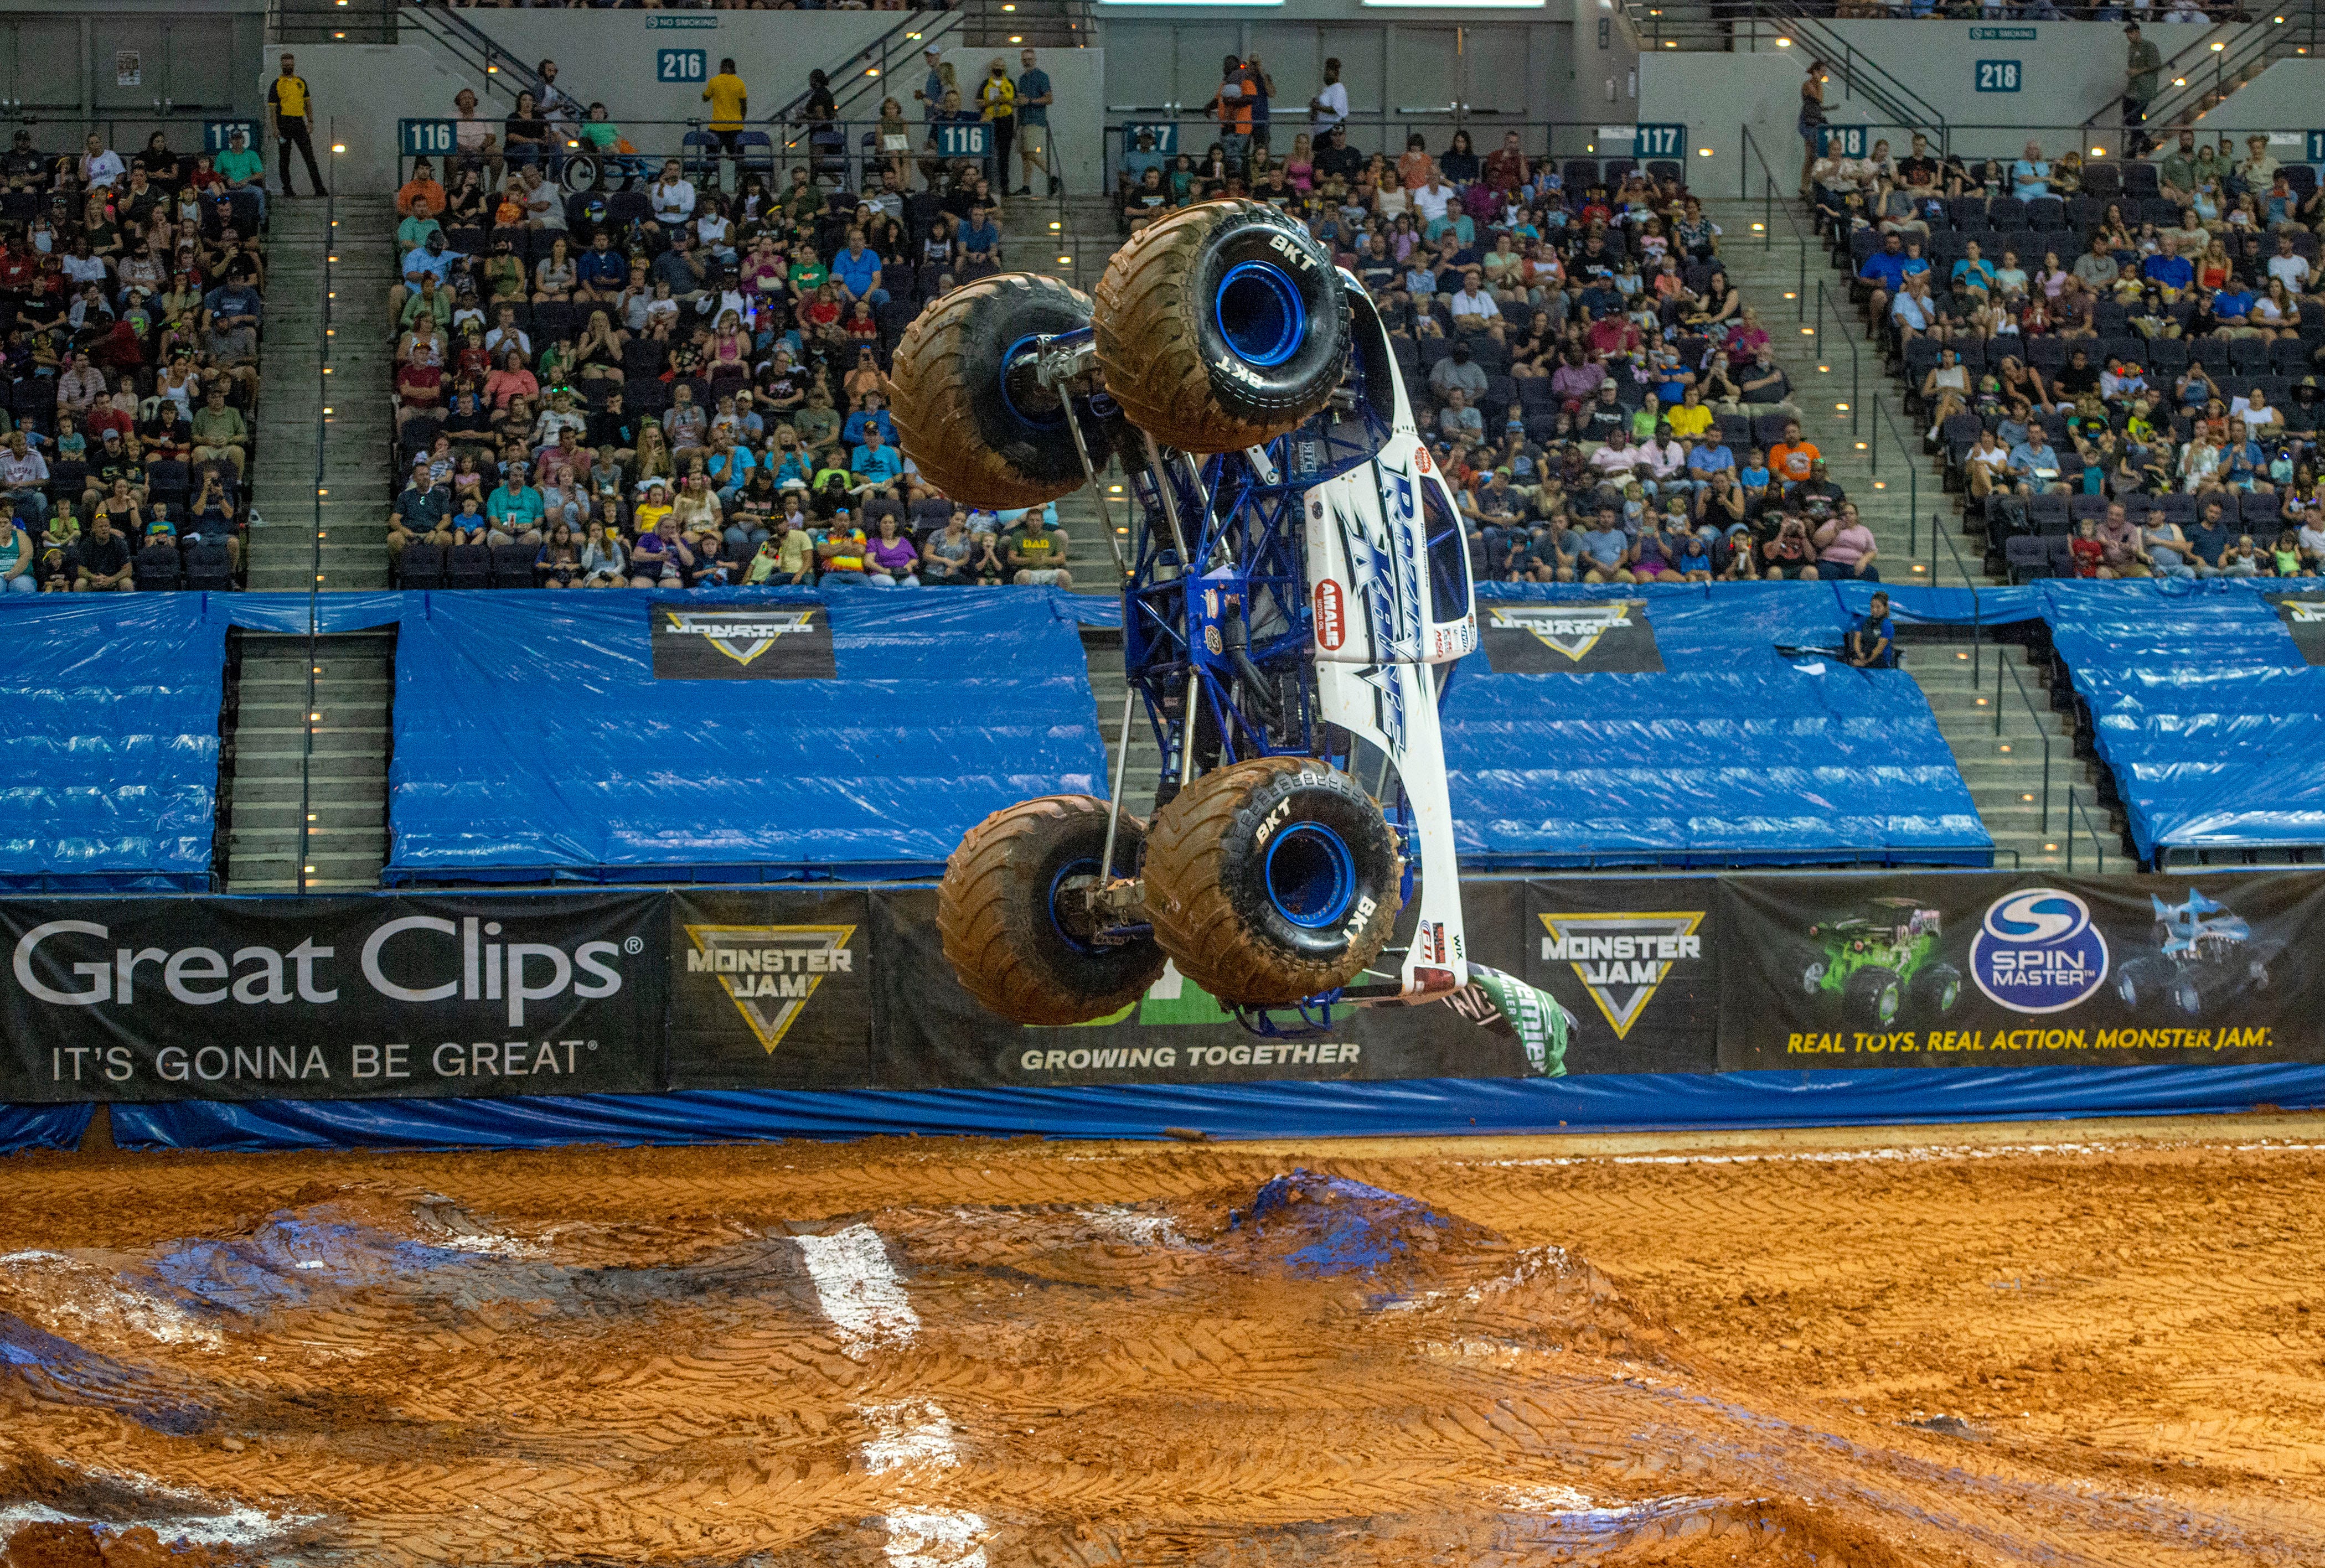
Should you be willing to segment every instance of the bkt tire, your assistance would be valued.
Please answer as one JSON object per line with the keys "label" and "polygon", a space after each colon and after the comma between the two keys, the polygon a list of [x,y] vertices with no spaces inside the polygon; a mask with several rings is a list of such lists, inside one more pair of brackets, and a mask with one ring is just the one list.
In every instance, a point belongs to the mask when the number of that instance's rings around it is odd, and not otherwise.
{"label": "bkt tire", "polygon": [[1116,253],[1096,290],[1096,350],[1107,391],[1129,421],[1164,444],[1192,453],[1214,453],[1263,444],[1320,410],[1339,382],[1353,334],[1332,256],[1302,228],[1268,204],[1236,198],[1202,203],[1148,226]]}
{"label": "bkt tire", "polygon": [[[1090,298],[1054,279],[1013,272],[970,283],[941,297],[907,327],[893,357],[891,410],[903,450],[936,486],[963,504],[1000,509],[1037,506],[1080,489],[1086,477],[1066,422],[1069,410],[1024,374],[1005,374],[1015,350],[1031,337],[1078,330],[1091,324]],[[1079,413],[1093,468],[1103,467],[1110,454],[1108,426],[1086,411]]]}
{"label": "bkt tire", "polygon": [[[1030,800],[994,814],[968,833],[950,857],[939,890],[938,920],[944,953],[961,985],[991,1012],[1023,1025],[1062,1026],[1102,1017],[1137,1001],[1163,972],[1165,955],[1151,938],[1103,947],[1090,940],[1085,913],[1067,885],[1070,879],[1096,874],[1104,848],[1108,803],[1088,796],[1054,796]],[[1125,814],[1119,824],[1113,862],[1117,876],[1135,875],[1144,832],[1139,819]]]}
{"label": "bkt tire", "polygon": [[1350,777],[1311,758],[1275,757],[1235,763],[1198,778],[1156,814],[1148,832],[1144,897],[1156,941],[1185,976],[1229,1006],[1281,1007],[1345,984],[1362,972],[1387,941],[1401,907],[1403,864],[1398,839],[1376,804]]}

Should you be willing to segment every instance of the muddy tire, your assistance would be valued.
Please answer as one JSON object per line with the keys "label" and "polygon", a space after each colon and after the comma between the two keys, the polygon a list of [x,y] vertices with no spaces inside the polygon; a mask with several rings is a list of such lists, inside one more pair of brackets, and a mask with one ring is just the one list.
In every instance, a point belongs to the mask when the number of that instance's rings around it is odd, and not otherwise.
{"label": "muddy tire", "polygon": [[1229,1006],[1281,1007],[1348,983],[1385,945],[1401,907],[1403,865],[1398,839],[1376,805],[1349,776],[1312,759],[1276,756],[1235,763],[1200,777],[1155,815],[1148,835],[1144,896],[1157,942],[1183,975]]}
{"label": "muddy tire", "polygon": [[[1077,330],[1091,324],[1090,298],[1054,279],[1014,272],[973,282],[943,296],[909,325],[896,348],[891,374],[892,412],[904,452],[939,489],[966,505],[1000,509],[1037,506],[1081,488],[1086,478],[1067,423],[1068,410],[1037,386],[1004,374],[1013,350],[1027,337]],[[1102,468],[1110,453],[1108,425],[1085,410],[1079,413],[1092,466]]]}
{"label": "muddy tire", "polygon": [[1201,203],[1149,226],[1116,251],[1096,290],[1097,355],[1109,394],[1130,421],[1164,444],[1195,454],[1236,450],[1271,440],[1321,410],[1340,379],[1354,333],[1331,255],[1299,226],[1268,205],[1238,198]]}
{"label": "muddy tire", "polygon": [[[938,920],[944,953],[962,987],[994,1014],[1023,1025],[1062,1026],[1102,1017],[1138,1001],[1163,971],[1165,955],[1151,938],[1103,947],[1088,940],[1083,919],[1064,894],[1067,879],[1097,872],[1107,832],[1107,802],[1088,796],[1054,796],[1026,801],[994,814],[968,833],[949,858],[939,891]],[[1117,875],[1135,875],[1144,835],[1143,823],[1125,813],[1117,834],[1113,863]]]}

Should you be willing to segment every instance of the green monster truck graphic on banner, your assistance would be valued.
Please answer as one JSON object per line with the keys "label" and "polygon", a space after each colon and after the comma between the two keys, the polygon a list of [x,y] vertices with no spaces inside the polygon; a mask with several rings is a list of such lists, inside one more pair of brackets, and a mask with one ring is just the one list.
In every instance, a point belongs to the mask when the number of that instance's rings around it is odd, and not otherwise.
{"label": "green monster truck graphic on banner", "polygon": [[1858,913],[1811,926],[1808,936],[1820,950],[1802,972],[1802,986],[1808,994],[1838,996],[1847,1027],[1868,1030],[1885,1028],[1905,1011],[1917,1020],[1933,1019],[1950,1010],[1959,1000],[1962,978],[1958,968],[1938,960],[1941,923],[1940,912],[1903,896],[1867,899]]}

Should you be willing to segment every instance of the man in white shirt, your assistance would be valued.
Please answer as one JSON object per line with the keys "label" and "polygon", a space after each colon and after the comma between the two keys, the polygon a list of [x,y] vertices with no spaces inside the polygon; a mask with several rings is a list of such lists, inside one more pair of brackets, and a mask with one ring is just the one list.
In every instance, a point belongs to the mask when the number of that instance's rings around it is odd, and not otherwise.
{"label": "man in white shirt", "polygon": [[1428,183],[1409,192],[1410,204],[1426,224],[1443,217],[1456,192],[1442,181],[1441,175],[1432,162]]}
{"label": "man in white shirt", "polygon": [[1470,267],[1464,272],[1462,288],[1451,297],[1450,309],[1456,330],[1481,330],[1501,316],[1498,306],[1491,294],[1481,289],[1481,270]]}
{"label": "man in white shirt", "polygon": [[79,172],[84,187],[91,189],[109,189],[125,176],[125,164],[118,153],[106,147],[103,137],[92,132],[87,138],[85,152],[79,161]]}
{"label": "man in white shirt", "polygon": [[661,176],[649,189],[650,210],[654,222],[665,228],[678,226],[691,218],[696,205],[697,194],[695,188],[682,177],[679,160],[670,159],[663,163]]}
{"label": "man in white shirt", "polygon": [[539,165],[527,163],[520,172],[522,189],[519,198],[523,206],[528,227],[546,231],[563,231],[567,228],[561,189],[547,182]]}
{"label": "man in white shirt", "polygon": [[1337,58],[1328,58],[1324,63],[1324,85],[1311,100],[1311,135],[1318,143],[1335,125],[1345,122],[1348,110],[1348,90],[1340,80],[1340,60]]}
{"label": "man in white shirt", "polygon": [[2265,269],[2271,277],[2280,279],[2285,283],[2288,292],[2300,294],[2311,274],[2311,263],[2304,258],[2293,253],[2291,235],[2280,233],[2276,241],[2276,254],[2268,260]]}
{"label": "man in white shirt", "polygon": [[24,434],[20,429],[7,436],[5,449],[0,449],[0,499],[14,503],[16,509],[28,514],[36,529],[47,521],[50,508],[44,489],[51,476],[44,460],[38,452],[29,450]]}

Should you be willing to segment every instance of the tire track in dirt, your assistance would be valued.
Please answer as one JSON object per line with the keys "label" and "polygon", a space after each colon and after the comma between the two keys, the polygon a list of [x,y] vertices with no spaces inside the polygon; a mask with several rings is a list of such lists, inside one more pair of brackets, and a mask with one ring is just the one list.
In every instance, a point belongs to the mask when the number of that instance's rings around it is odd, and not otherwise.
{"label": "tire track in dirt", "polygon": [[[1366,1273],[1301,1272],[1308,1233],[1228,1222],[1289,1159],[1237,1150],[923,1140],[838,1148],[11,1162],[30,1207],[0,1213],[0,1312],[203,1402],[210,1429],[169,1433],[51,1370],[45,1384],[0,1371],[0,1507],[69,1493],[89,1470],[144,1479],[110,1517],[175,1492],[314,1516],[306,1560],[851,1563],[1007,1562],[1369,1563],[1594,1562],[1916,1564],[2053,1561],[2131,1564],[2325,1562],[2325,1351],[2306,1312],[2325,1246],[2307,1234],[2325,1184],[2319,1151],[2200,1145],[1518,1163],[1442,1143],[1306,1163],[1412,1195],[1365,1221],[1410,1248]],[[811,1257],[871,1262],[870,1239],[894,1285],[824,1296]],[[243,1259],[227,1278],[184,1260],[209,1246]],[[1941,1411],[1960,1425],[1926,1433],[1904,1424]]]}

